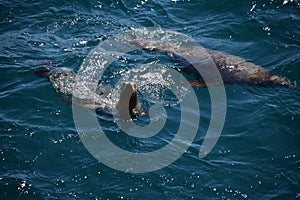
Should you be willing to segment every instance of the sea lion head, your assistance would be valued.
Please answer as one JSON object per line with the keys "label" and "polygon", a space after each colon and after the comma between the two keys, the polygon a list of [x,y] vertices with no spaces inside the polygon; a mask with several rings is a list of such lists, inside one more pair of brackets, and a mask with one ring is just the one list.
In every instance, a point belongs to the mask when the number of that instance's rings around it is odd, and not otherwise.
{"label": "sea lion head", "polygon": [[137,87],[135,83],[131,82],[124,82],[121,88],[120,97],[116,107],[119,111],[120,112],[124,113],[129,111],[129,114],[132,115],[135,108],[136,110],[138,106],[138,98]]}

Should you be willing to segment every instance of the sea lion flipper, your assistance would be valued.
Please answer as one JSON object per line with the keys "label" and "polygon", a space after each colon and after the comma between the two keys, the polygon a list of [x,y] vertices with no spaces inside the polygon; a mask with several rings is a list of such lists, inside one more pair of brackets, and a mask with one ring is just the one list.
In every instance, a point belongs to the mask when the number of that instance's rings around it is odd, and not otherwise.
{"label": "sea lion flipper", "polygon": [[292,82],[288,79],[287,78],[275,75],[271,75],[268,80],[268,82],[269,80],[271,84],[269,85],[275,85],[282,86],[290,88],[296,88],[297,86],[296,81]]}

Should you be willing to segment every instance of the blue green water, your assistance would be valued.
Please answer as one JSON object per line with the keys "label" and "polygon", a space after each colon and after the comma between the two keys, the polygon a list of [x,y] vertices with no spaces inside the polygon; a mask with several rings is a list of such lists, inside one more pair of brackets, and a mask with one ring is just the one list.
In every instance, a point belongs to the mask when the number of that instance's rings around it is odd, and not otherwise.
{"label": "blue green water", "polygon": [[[114,170],[96,160],[86,149],[79,138],[74,124],[71,105],[62,101],[49,82],[32,74],[32,67],[47,61],[52,61],[59,65],[77,70],[88,53],[100,43],[111,36],[131,28],[152,27],[160,27],[180,32],[193,38],[205,47],[236,55],[269,69],[272,73],[287,77],[291,80],[300,82],[300,6],[298,1],[271,0],[267,1],[252,1],[182,0],[106,1],[83,0],[77,1],[28,1],[11,1],[1,0],[0,5],[0,179],[0,199],[295,199],[299,197],[300,189],[300,103],[299,88],[293,89],[276,87],[267,88],[236,85],[225,86],[227,97],[227,115],[223,131],[216,145],[207,157],[200,159],[198,153],[206,133],[210,118],[210,99],[206,89],[195,90],[199,100],[201,111],[201,119],[197,135],[187,152],[179,159],[167,167],[150,173],[134,174]],[[117,134],[111,136],[117,144],[135,148],[150,145],[146,141],[119,139]],[[165,130],[168,138],[174,132],[173,124],[180,123],[180,117],[174,114]],[[153,142],[163,146],[169,139],[162,134]]]}

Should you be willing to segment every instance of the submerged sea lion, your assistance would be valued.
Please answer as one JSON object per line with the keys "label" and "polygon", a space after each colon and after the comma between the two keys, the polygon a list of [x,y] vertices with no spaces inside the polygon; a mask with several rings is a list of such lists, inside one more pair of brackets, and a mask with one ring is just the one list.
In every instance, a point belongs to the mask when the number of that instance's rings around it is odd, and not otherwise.
{"label": "submerged sea lion", "polygon": [[[156,51],[164,54],[188,66],[183,70],[197,74],[197,79],[190,81],[191,85],[197,87],[217,86],[223,84],[242,84],[262,86],[281,86],[291,88],[296,88],[296,82],[292,83],[287,78],[276,75],[272,75],[268,70],[237,56],[234,56],[223,52],[207,49],[203,47],[199,49],[199,46],[186,46],[178,44],[162,42],[160,38],[153,40],[153,37],[147,40],[144,36],[131,35],[122,41],[138,47],[145,50],[152,51]],[[195,62],[200,67],[204,67],[208,62],[212,61],[219,71],[222,77],[223,83],[210,81],[210,83],[206,83],[198,73],[199,69],[195,69],[194,64],[189,62],[190,61]],[[195,57],[197,56],[201,55],[201,58]],[[208,66],[206,70],[210,70]]]}
{"label": "submerged sea lion", "polygon": [[[67,97],[62,98],[64,101],[72,103],[78,106],[93,109],[97,112],[112,115],[115,110],[119,118],[123,120],[128,120],[135,117],[137,114],[144,115],[139,109],[138,93],[136,84],[131,82],[124,82],[122,85],[118,102],[114,105],[109,104],[102,101],[101,97],[96,94],[92,94],[92,92],[87,90],[83,92],[88,96],[80,97],[76,97],[80,100],[73,102],[71,102],[71,99]],[[73,71],[67,68],[54,66],[44,66],[36,69],[35,74],[41,77],[48,78],[56,91],[65,95],[72,95],[73,87],[75,79],[75,75]],[[90,102],[93,101],[93,103]]]}

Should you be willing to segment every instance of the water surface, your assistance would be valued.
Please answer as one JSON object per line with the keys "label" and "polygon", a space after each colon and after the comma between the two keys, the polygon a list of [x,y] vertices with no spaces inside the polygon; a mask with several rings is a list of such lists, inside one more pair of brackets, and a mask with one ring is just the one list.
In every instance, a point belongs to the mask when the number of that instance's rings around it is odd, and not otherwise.
{"label": "water surface", "polygon": [[[184,155],[170,166],[154,172],[142,174],[134,174],[117,171],[99,162],[86,150],[77,133],[73,120],[71,105],[62,101],[49,82],[32,74],[32,67],[47,61],[52,61],[61,66],[78,70],[83,60],[93,48],[109,37],[131,28],[152,27],[160,27],[180,32],[193,38],[204,47],[227,52],[239,56],[264,67],[274,73],[299,83],[300,49],[300,6],[298,1],[215,1],[191,0],[179,1],[164,0],[126,1],[95,1],[91,0],[69,1],[5,1],[0,1],[0,100],[0,199],[296,199],[300,192],[300,155],[299,108],[300,104],[299,89],[253,87],[237,85],[229,85],[225,87],[227,95],[227,115],[223,132],[212,152],[203,159],[198,158],[198,153],[209,124],[210,116],[210,99],[206,89],[196,89],[201,111],[200,124],[190,124],[199,127],[197,135],[193,143]],[[163,146],[170,140],[180,120],[174,107],[170,123],[165,126],[165,133],[149,140],[136,140],[120,138],[112,121],[104,121],[113,141],[118,145],[135,148],[146,147],[156,144]],[[148,59],[149,61],[162,60],[167,64],[175,64],[162,56],[154,53],[141,52],[143,57],[137,55],[135,64],[142,64]]]}

